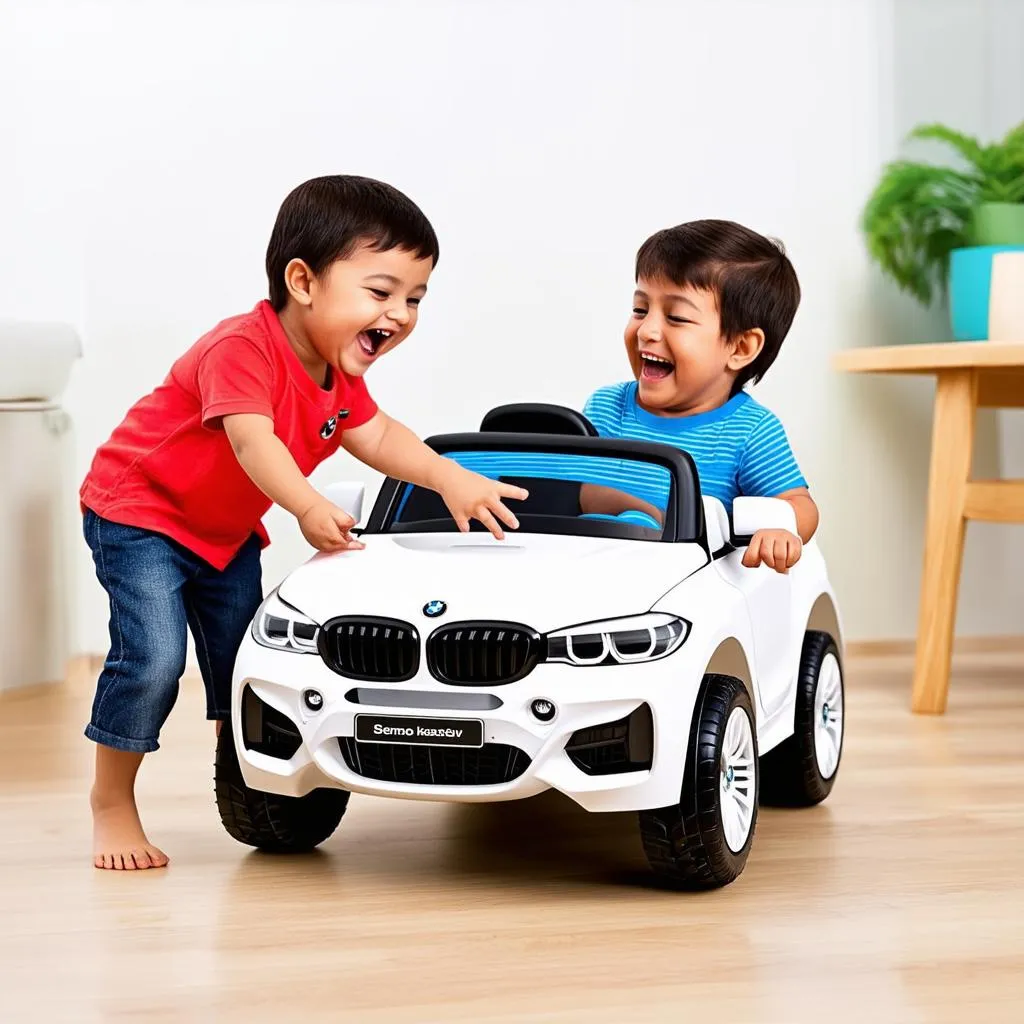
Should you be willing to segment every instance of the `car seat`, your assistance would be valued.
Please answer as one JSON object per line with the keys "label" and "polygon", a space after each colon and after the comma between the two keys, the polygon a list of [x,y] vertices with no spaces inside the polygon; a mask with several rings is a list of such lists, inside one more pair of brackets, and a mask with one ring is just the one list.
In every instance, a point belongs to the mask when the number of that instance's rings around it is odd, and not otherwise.
{"label": "car seat", "polygon": [[596,437],[597,430],[586,416],[576,410],[552,404],[540,403],[513,403],[496,407],[488,412],[482,420],[479,430],[485,432],[564,434]]}
{"label": "car seat", "polygon": [[[545,403],[511,403],[494,408],[485,415],[480,426],[480,432],[523,433],[534,433],[597,437],[598,431],[585,415],[571,408]],[[531,494],[526,503],[513,502],[512,506],[518,514],[537,513],[570,517],[580,515],[580,483],[573,481],[503,478],[505,482],[526,488]]]}
{"label": "car seat", "polygon": [[[542,478],[502,476],[498,480],[528,489],[529,496],[525,501],[509,500],[507,505],[517,516],[532,515],[574,517],[580,515],[580,484],[576,482]],[[426,488],[411,487],[402,506],[401,520],[405,522],[414,521],[433,521],[450,519],[451,515],[441,496]]]}

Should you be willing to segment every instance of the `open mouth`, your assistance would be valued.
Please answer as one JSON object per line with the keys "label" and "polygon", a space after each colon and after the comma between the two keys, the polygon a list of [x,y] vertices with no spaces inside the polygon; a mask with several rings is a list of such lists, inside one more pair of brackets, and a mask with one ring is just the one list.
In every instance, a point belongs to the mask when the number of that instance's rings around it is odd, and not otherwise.
{"label": "open mouth", "polygon": [[375,357],[379,352],[381,348],[395,332],[385,329],[372,328],[363,331],[357,336],[362,353],[369,358]]}
{"label": "open mouth", "polygon": [[674,369],[674,364],[671,360],[645,352],[640,352],[641,364],[641,377],[648,380],[661,380],[671,375]]}

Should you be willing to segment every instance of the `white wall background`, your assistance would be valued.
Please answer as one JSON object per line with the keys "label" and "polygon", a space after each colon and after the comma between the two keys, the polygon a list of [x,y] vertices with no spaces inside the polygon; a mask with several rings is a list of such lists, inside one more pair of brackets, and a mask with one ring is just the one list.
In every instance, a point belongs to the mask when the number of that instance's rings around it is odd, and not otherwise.
{"label": "white wall background", "polygon": [[[929,323],[877,282],[856,229],[860,209],[899,133],[894,65],[900,13],[891,0],[726,0],[722,2],[397,0],[289,3],[284,0],[42,2],[0,5],[0,316],[70,319],[84,336],[85,354],[65,398],[76,425],[77,474],[134,400],[161,380],[174,358],[217,320],[250,307],[264,295],[263,252],[278,205],[291,186],[316,174],[345,171],[381,177],[406,190],[434,220],[443,251],[416,334],[367,379],[381,404],[422,434],[471,427],[495,403],[534,399],[580,405],[593,388],[627,374],[620,333],[630,308],[632,254],[651,230],[698,216],[727,216],[784,239],[801,279],[804,301],[782,355],[756,395],[782,415],[824,515],[820,537],[837,584],[851,638],[912,636],[915,627],[930,391],[923,382],[851,381],[831,372],[829,358],[840,348],[897,339],[901,325]],[[959,631],[995,633],[1017,629],[1020,560],[971,536]],[[84,545],[76,534],[77,649],[105,650],[107,613]],[[310,552],[288,515],[270,513],[273,542],[263,561],[269,586]],[[374,475],[342,455],[317,473],[320,480]]]}

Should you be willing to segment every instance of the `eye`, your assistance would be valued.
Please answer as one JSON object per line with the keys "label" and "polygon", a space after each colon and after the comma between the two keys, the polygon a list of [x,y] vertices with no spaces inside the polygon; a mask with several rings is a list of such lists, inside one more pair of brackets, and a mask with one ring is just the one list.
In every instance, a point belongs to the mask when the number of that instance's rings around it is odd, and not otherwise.
{"label": "eye", "polygon": [[381,300],[385,300],[389,297],[390,293],[379,289],[370,288],[371,293],[377,298]]}
{"label": "eye", "polygon": [[673,323],[682,324],[693,323],[694,321],[681,317],[677,316],[672,316],[670,315],[665,318]]}
{"label": "eye", "polygon": [[642,317],[647,314],[647,310],[639,307],[634,307],[632,311],[634,315]]}
{"label": "eye", "polygon": [[413,307],[418,307],[422,300],[419,298],[410,298],[408,301],[408,305],[415,306]]}

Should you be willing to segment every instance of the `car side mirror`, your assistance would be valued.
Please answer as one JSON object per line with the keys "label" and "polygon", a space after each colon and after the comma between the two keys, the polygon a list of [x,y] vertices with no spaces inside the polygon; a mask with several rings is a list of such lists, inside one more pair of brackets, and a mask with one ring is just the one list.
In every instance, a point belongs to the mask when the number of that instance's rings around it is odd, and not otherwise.
{"label": "car side mirror", "polygon": [[779,529],[797,533],[795,512],[791,504],[783,499],[767,497],[741,496],[734,499],[732,509],[732,531],[733,541],[738,547],[747,545],[754,534],[760,530]]}
{"label": "car side mirror", "polygon": [[362,517],[362,508],[365,491],[365,485],[361,483],[344,481],[330,484],[319,489],[322,495],[328,500],[346,512],[358,523]]}
{"label": "car side mirror", "polygon": [[728,515],[724,505],[719,499],[704,495],[702,499],[709,551],[713,555],[725,547],[729,540],[730,532]]}

